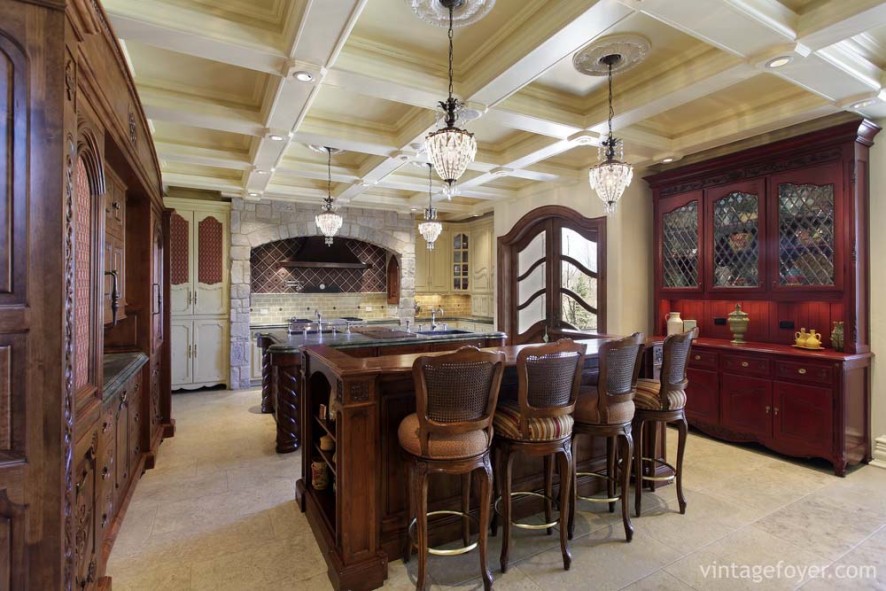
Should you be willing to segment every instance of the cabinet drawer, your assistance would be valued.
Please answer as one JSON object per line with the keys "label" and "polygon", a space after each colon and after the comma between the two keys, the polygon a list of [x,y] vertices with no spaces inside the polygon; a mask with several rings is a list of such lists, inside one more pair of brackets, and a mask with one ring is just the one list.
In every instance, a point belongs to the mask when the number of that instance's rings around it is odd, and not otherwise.
{"label": "cabinet drawer", "polygon": [[690,350],[689,365],[691,367],[717,369],[717,354],[713,352],[694,350]]}
{"label": "cabinet drawer", "polygon": [[801,361],[775,361],[776,378],[787,381],[797,381],[814,383],[824,385],[831,385],[833,381],[833,373],[830,365],[815,363],[805,363]]}
{"label": "cabinet drawer", "polygon": [[744,375],[750,375],[764,377],[770,377],[770,364],[768,359],[747,356],[733,355],[722,355],[723,370]]}

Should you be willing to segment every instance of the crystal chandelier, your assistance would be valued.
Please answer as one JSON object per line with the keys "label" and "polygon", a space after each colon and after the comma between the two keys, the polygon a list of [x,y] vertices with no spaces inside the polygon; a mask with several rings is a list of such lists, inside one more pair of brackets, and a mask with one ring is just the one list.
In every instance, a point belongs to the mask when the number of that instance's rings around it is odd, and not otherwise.
{"label": "crystal chandelier", "polygon": [[324,200],[324,204],[320,213],[315,218],[315,222],[319,230],[325,237],[325,245],[333,245],[333,238],[342,226],[343,217],[335,212],[333,206],[333,199],[331,195],[331,158],[334,148],[324,147],[327,154],[328,181],[327,184],[327,196]]}
{"label": "crystal chandelier", "polygon": [[426,241],[428,250],[433,250],[435,242],[441,233],[442,229],[442,224],[437,219],[437,210],[433,207],[432,198],[432,164],[428,162],[429,190],[428,194],[429,198],[429,204],[427,209],[425,209],[424,216],[425,221],[419,224],[418,230],[421,235]]}
{"label": "crystal chandelier", "polygon": [[[426,150],[438,175],[445,183],[444,193],[450,198],[456,193],[456,183],[476,155],[477,143],[472,133],[455,126],[462,106],[459,100],[453,96],[453,9],[469,6],[462,11],[467,12],[473,8],[473,16],[481,17],[490,8],[493,2],[480,2],[468,3],[464,0],[430,0],[448,9],[448,40],[449,44],[448,71],[449,82],[448,97],[445,101],[440,101],[439,105],[445,115],[444,120],[445,126],[429,133],[425,140]],[[412,5],[417,14],[425,18],[420,11],[427,3],[413,0]],[[477,10],[483,14],[477,15]],[[439,13],[439,8],[434,9]]]}
{"label": "crystal chandelier", "polygon": [[601,58],[602,62],[608,66],[608,101],[609,105],[608,122],[608,136],[599,147],[599,154],[600,164],[589,169],[589,181],[591,188],[595,190],[600,198],[605,204],[605,210],[608,215],[615,212],[617,203],[632,180],[633,170],[631,165],[623,161],[623,142],[613,136],[612,125],[614,114],[612,103],[612,67],[622,59],[619,54],[610,54]]}

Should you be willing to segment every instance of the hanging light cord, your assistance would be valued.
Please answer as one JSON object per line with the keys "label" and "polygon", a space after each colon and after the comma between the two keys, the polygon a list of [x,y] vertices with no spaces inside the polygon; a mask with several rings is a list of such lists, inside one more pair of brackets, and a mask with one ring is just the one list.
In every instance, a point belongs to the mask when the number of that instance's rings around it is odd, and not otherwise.
{"label": "hanging light cord", "polygon": [[448,64],[449,87],[448,88],[448,98],[445,102],[441,102],[440,105],[446,113],[446,117],[445,121],[448,128],[454,128],[456,119],[456,111],[458,107],[458,101],[454,97],[454,74],[453,70],[454,50],[453,11],[453,5],[449,4],[449,18],[448,41],[449,45]]}
{"label": "hanging light cord", "polygon": [[327,163],[328,174],[327,181],[327,197],[324,201],[327,203],[325,208],[327,211],[331,211],[332,205],[333,200],[331,194],[331,158],[332,152],[330,148],[326,146],[327,156],[328,156]]}

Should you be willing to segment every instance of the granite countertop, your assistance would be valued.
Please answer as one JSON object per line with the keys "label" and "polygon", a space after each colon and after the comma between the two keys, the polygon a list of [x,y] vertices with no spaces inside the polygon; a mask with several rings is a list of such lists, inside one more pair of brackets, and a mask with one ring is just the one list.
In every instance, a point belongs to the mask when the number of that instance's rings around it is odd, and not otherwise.
{"label": "granite countertop", "polygon": [[144,353],[138,352],[130,353],[113,353],[105,354],[103,358],[103,368],[104,384],[102,396],[104,401],[117,394],[121,387],[133,377],[148,361],[148,357]]}
{"label": "granite countertop", "polygon": [[286,330],[275,330],[268,333],[278,342],[267,349],[272,352],[292,352],[305,345],[325,345],[340,349],[379,345],[387,346],[436,342],[451,342],[463,340],[475,340],[479,338],[506,338],[506,334],[502,332],[468,332],[453,334],[419,335],[408,337],[382,338],[372,337],[354,332],[349,334],[344,332],[316,334],[310,334],[306,336],[299,334],[290,335]]}

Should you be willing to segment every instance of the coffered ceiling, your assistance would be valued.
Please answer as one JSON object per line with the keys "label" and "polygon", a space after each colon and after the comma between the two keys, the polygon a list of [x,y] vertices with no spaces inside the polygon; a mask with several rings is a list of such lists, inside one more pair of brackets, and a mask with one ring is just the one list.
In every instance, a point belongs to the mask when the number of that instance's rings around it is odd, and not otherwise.
{"label": "coffered ceiling", "polygon": [[[545,192],[553,184],[586,183],[586,170],[597,162],[596,145],[604,138],[608,113],[606,79],[581,75],[572,66],[572,55],[593,41],[615,34],[640,34],[652,44],[645,62],[614,76],[615,134],[625,140],[625,158],[639,168],[842,111],[854,111],[870,117],[886,117],[886,92],[882,92],[886,62],[886,2],[867,0],[499,0],[483,20],[455,32],[455,91],[480,117],[464,124],[478,137],[478,156],[460,181],[460,197],[437,202],[446,217],[461,218],[490,211],[498,200]],[[103,0],[113,26],[124,45],[155,140],[165,185],[214,190],[231,197],[319,203],[326,193],[326,156],[308,148],[311,144],[342,149],[332,160],[333,194],[339,205],[402,210],[423,207],[427,199],[427,173],[419,148],[425,134],[435,126],[435,103],[447,96],[447,30],[420,21],[402,0]],[[779,55],[792,58],[786,66],[770,70],[765,63]],[[312,81],[299,81],[297,72],[310,73]]]}

